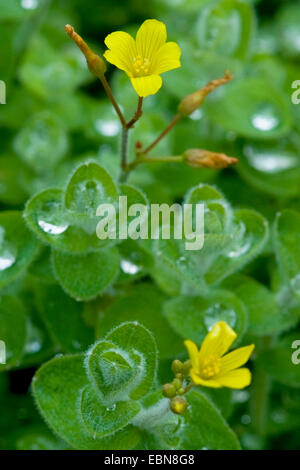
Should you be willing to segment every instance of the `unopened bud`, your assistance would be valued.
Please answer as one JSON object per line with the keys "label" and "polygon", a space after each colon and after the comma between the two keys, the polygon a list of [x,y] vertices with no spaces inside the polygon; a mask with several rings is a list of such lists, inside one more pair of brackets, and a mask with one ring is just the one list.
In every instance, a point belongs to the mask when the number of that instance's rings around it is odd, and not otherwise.
{"label": "unopened bud", "polygon": [[201,89],[185,97],[180,103],[178,107],[178,111],[181,116],[188,116],[194,112],[203,102],[208,94],[210,93],[218,87],[227,83],[233,79],[233,77],[228,70],[224,77],[219,79],[213,80]]}
{"label": "unopened bud", "polygon": [[184,376],[188,376],[191,368],[191,362],[192,361],[188,360],[183,363],[183,368],[182,372]]}
{"label": "unopened bud", "polygon": [[172,382],[172,383],[177,391],[180,387],[181,389],[182,384],[182,380],[178,379],[180,378],[175,378]]}
{"label": "unopened bud", "polygon": [[183,365],[181,361],[176,359],[172,362],[171,368],[172,372],[176,375],[177,373],[181,373],[182,371],[182,367]]}
{"label": "unopened bud", "polygon": [[175,397],[176,393],[176,390],[173,384],[166,383],[168,384],[164,384],[162,390],[163,395],[167,398],[171,398]]}
{"label": "unopened bud", "polygon": [[217,153],[206,150],[198,149],[188,149],[183,155],[185,163],[192,167],[201,168],[221,169],[237,163],[238,159],[231,157],[221,153]]}
{"label": "unopened bud", "polygon": [[80,49],[84,55],[86,59],[89,69],[92,73],[98,77],[102,77],[106,71],[106,65],[103,59],[98,55],[91,50],[87,44],[81,37],[81,36],[76,33],[74,29],[71,25],[65,25],[65,31],[69,36],[76,44]]}
{"label": "unopened bud", "polygon": [[186,400],[182,397],[176,397],[172,399],[170,403],[170,408],[173,413],[178,414],[183,414],[186,409],[188,405]]}

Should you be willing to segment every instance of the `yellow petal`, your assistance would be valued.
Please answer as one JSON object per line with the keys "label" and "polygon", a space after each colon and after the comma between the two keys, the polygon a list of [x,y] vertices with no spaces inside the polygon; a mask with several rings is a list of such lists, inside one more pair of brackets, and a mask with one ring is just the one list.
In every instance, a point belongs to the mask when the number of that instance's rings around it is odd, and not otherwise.
{"label": "yellow petal", "polygon": [[228,350],[236,338],[237,336],[230,326],[224,321],[220,321],[213,326],[212,330],[208,333],[203,342],[200,349],[199,356],[200,360],[201,360],[211,355],[216,355],[214,356],[221,357]]}
{"label": "yellow petal", "polygon": [[197,346],[194,342],[190,340],[187,340],[183,342],[188,351],[189,356],[191,361],[192,367],[197,370],[198,370],[199,365],[198,356],[198,350]]}
{"label": "yellow petal", "polygon": [[193,369],[191,369],[190,374],[192,380],[195,385],[197,385],[215,388],[219,388],[222,386],[219,382],[219,381],[211,379],[205,380],[200,377]]}
{"label": "yellow petal", "polygon": [[145,21],[144,22],[139,29],[136,36],[136,45],[138,54],[145,59],[151,60],[156,52],[161,48],[166,41],[167,35],[165,23],[152,19]]}
{"label": "yellow petal", "polygon": [[162,80],[160,76],[158,75],[148,75],[150,76],[131,78],[131,80],[132,84],[138,96],[143,97],[157,93],[157,91],[161,88],[162,84]]}
{"label": "yellow petal", "polygon": [[117,31],[108,35],[105,39],[105,43],[109,50],[104,53],[105,59],[120,69],[125,71],[130,77],[133,76],[133,60],[136,55],[136,47],[134,39],[127,33],[121,31]]}
{"label": "yellow petal", "polygon": [[160,74],[179,67],[181,66],[180,60],[181,52],[180,48],[177,43],[173,42],[168,42],[163,45],[158,51],[155,58],[154,57],[152,65],[151,69],[154,74]]}
{"label": "yellow petal", "polygon": [[219,375],[214,379],[222,386],[223,386],[235,389],[241,389],[247,386],[251,383],[251,372],[246,368],[239,368],[241,369],[236,369],[228,372],[223,375]]}
{"label": "yellow petal", "polygon": [[252,344],[253,345],[246,346],[235,350],[225,355],[221,360],[220,367],[221,371],[220,374],[236,369],[246,363],[251,355],[255,346]]}

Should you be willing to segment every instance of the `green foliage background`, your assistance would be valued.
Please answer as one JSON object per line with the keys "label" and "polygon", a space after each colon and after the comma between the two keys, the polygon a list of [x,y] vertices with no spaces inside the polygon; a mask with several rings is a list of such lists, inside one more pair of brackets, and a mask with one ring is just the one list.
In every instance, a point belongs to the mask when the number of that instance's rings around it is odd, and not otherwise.
{"label": "green foliage background", "polygon": [[[300,339],[300,168],[299,138],[300,106],[291,103],[292,83],[300,78],[300,1],[275,0],[84,0],[0,0],[0,78],[7,84],[7,104],[0,107],[0,337],[7,345],[7,365],[0,365],[0,449],[243,449],[296,449],[300,447],[300,367],[291,363],[293,341]],[[177,155],[192,147],[222,152],[240,158],[237,167],[220,172],[164,163],[142,165],[131,174],[126,184],[118,185],[120,124],[100,85],[88,72],[84,58],[64,32],[64,24],[71,23],[97,51],[102,52],[104,35],[119,29],[134,33],[141,22],[150,17],[166,22],[169,38],[178,42],[182,50],[182,67],[165,75],[162,91],[144,101],[144,114],[130,136],[131,159],[137,139],[148,145],[172,118],[179,100],[229,69],[235,76],[234,82],[217,90],[191,117],[183,121],[156,147],[155,155]],[[160,387],[172,378],[170,364],[174,358],[187,359],[182,340],[189,338],[200,344],[210,327],[219,320],[225,320],[237,331],[239,344],[255,343],[256,349],[250,365],[254,383],[244,391],[193,389],[188,395],[189,409],[179,418],[166,410]],[[106,243],[95,236],[95,208],[102,202],[116,202],[119,195],[127,195],[132,203],[206,202],[205,245],[201,252],[185,251],[183,241],[130,241]],[[114,93],[129,120],[136,107],[136,96],[126,75],[110,67],[108,74]]]}

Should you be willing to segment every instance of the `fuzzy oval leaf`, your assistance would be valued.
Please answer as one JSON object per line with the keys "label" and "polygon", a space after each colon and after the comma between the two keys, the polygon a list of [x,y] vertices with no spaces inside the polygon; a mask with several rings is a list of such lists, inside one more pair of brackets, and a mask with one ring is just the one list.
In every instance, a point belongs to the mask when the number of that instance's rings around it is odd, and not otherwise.
{"label": "fuzzy oval leaf", "polygon": [[42,241],[50,245],[59,250],[72,253],[81,253],[89,251],[98,250],[111,243],[111,240],[100,240],[96,234],[96,222],[92,221],[91,227],[82,227],[73,225],[73,217],[66,209],[63,204],[64,192],[59,189],[47,189],[35,195],[27,202],[24,214],[27,225],[36,235]]}
{"label": "fuzzy oval leaf", "polygon": [[37,254],[39,245],[24,223],[21,212],[12,211],[10,212],[2,212],[0,215],[0,288],[6,285],[21,275],[32,261]]}
{"label": "fuzzy oval leaf", "polygon": [[84,254],[77,254],[65,253],[53,250],[53,264],[55,272],[60,283],[64,290],[72,297],[78,300],[89,300],[95,297],[105,290],[113,281],[117,276],[119,272],[119,265],[120,263],[118,251],[114,248],[109,248],[105,250]]}
{"label": "fuzzy oval leaf", "polygon": [[210,292],[207,296],[198,297],[182,296],[170,300],[165,303],[165,313],[172,327],[179,335],[185,339],[190,339],[200,344],[213,325],[219,321],[226,321],[237,333],[240,340],[247,326],[248,320],[246,309],[243,304],[231,291],[220,290]]}
{"label": "fuzzy oval leaf", "polygon": [[293,312],[283,308],[281,310],[277,303],[275,295],[264,285],[249,277],[242,275],[233,275],[224,282],[224,287],[237,295],[238,298],[242,300],[248,312],[249,320],[248,332],[253,335],[262,336],[274,334],[287,329],[294,325],[298,320],[297,316]]}
{"label": "fuzzy oval leaf", "polygon": [[128,322],[116,327],[107,334],[104,340],[97,343],[88,351],[86,358],[86,366],[90,379],[96,390],[107,395],[110,393],[114,396],[118,395],[125,398],[126,396],[134,400],[142,398],[151,388],[156,375],[157,361],[157,351],[155,341],[152,334],[144,327],[137,322]]}
{"label": "fuzzy oval leaf", "polygon": [[63,351],[68,352],[78,352],[86,350],[94,340],[94,331],[86,323],[83,318],[84,308],[84,304],[71,299],[58,285],[38,285],[37,295],[38,306],[45,324],[54,342],[58,344]]}
{"label": "fuzzy oval leaf", "polygon": [[180,449],[189,450],[199,450],[203,449],[216,450],[239,450],[240,446],[237,438],[233,431],[231,430],[219,411],[206,396],[197,391],[191,391],[188,395],[189,407],[185,414],[185,424],[182,433],[183,436],[180,445]]}
{"label": "fuzzy oval leaf", "polygon": [[[0,340],[4,342],[5,347],[4,352],[2,347],[3,343],[1,343],[1,353],[5,352],[4,357],[0,353],[0,371],[13,367],[18,365],[24,353],[27,336],[26,315],[23,304],[16,298],[7,295],[0,297]],[[5,363],[3,364],[3,359],[5,359]]]}
{"label": "fuzzy oval leaf", "polygon": [[82,420],[78,405],[80,398],[81,390],[88,385],[88,381],[83,364],[84,355],[75,355],[71,356],[58,357],[43,365],[36,373],[34,377],[32,386],[35,399],[40,410],[44,418],[50,427],[63,439],[76,449],[104,450],[129,449],[134,448],[138,442],[140,438],[138,430],[132,426],[128,426],[124,429],[106,438],[100,439],[87,432]]}
{"label": "fuzzy oval leaf", "polygon": [[89,433],[101,438],[115,432],[129,424],[133,418],[137,415],[141,408],[139,403],[131,400],[121,401],[111,404],[102,403],[92,387],[88,386],[82,391],[80,407],[83,421]]}

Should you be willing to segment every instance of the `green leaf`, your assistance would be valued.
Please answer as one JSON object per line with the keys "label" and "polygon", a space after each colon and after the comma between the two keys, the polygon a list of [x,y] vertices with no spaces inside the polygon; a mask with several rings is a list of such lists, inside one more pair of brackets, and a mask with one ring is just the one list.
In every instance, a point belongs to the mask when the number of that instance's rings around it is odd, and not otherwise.
{"label": "green leaf", "polygon": [[149,329],[153,334],[155,338],[161,358],[172,357],[183,349],[182,340],[178,335],[171,331],[168,323],[163,314],[163,304],[166,297],[153,285],[144,283],[135,285],[124,293],[120,298],[117,298],[107,310],[104,316],[99,320],[98,327],[98,336],[102,336],[107,333],[110,329],[125,321],[137,321]]}
{"label": "green leaf", "polygon": [[273,238],[274,238],[274,246],[276,255],[281,273],[284,277],[284,280],[289,283],[292,291],[299,299],[300,297],[300,235],[299,231],[300,217],[300,213],[296,211],[288,209],[286,209],[277,215],[275,222]]}
{"label": "green leaf", "polygon": [[60,287],[56,285],[39,285],[37,291],[37,297],[39,309],[41,311],[42,317],[53,339],[60,347],[64,352],[77,352],[86,350],[93,341],[94,336],[92,328],[88,327],[83,318],[84,307],[83,303],[76,302],[64,293]]}
{"label": "green leaf", "polygon": [[59,189],[47,189],[35,195],[27,202],[24,214],[27,225],[36,235],[41,241],[52,246],[56,249],[67,252],[76,253],[81,253],[89,251],[98,250],[102,247],[106,246],[106,241],[97,239],[96,230],[96,226],[95,222],[92,231],[88,231],[83,227],[73,226],[73,218],[63,205],[64,192]]}
{"label": "green leaf", "polygon": [[47,111],[36,115],[24,126],[17,136],[14,142],[15,151],[25,163],[39,173],[43,173],[48,170],[56,166],[59,161],[63,158],[67,151],[68,147],[68,139],[59,117]]}
{"label": "green leaf", "polygon": [[298,152],[300,141],[296,135],[292,135],[292,138],[276,139],[276,141],[266,142],[252,142],[247,141],[240,152],[239,159],[239,164],[237,168],[241,176],[255,188],[276,198],[283,197],[293,197],[299,195],[300,163]]}
{"label": "green leaf", "polygon": [[133,418],[137,415],[141,408],[139,403],[131,400],[119,401],[111,405],[102,404],[99,398],[91,387],[87,386],[82,392],[80,405],[83,422],[90,434],[96,435],[99,438],[103,437],[115,432],[130,423]]}
{"label": "green leaf", "polygon": [[151,388],[155,377],[157,365],[157,351],[155,341],[151,333],[145,328],[137,322],[128,322],[122,324],[109,332],[105,339],[96,343],[88,352],[86,358],[86,369],[91,382],[97,392],[107,400],[115,401],[129,397],[130,399],[137,400],[143,397]]}
{"label": "green leaf", "polygon": [[71,94],[77,86],[92,78],[82,58],[81,52],[70,43],[67,47],[55,49],[52,38],[51,44],[44,36],[39,35],[35,35],[30,42],[18,71],[19,77],[24,87],[39,98],[48,103],[63,101],[65,102],[67,96]]}
{"label": "green leaf", "polygon": [[185,424],[182,431],[182,439],[180,445],[180,449],[185,450],[199,450],[203,449],[216,450],[237,450],[241,448],[235,434],[229,427],[219,411],[207,397],[201,393],[195,390],[190,392],[187,397],[190,406],[184,416],[185,420]]}
{"label": "green leaf", "polygon": [[0,299],[0,340],[5,343],[6,360],[6,364],[0,364],[0,371],[11,368],[19,364],[24,353],[27,336],[26,316],[23,304],[16,298],[9,296],[2,296]]}
{"label": "green leaf", "polygon": [[235,293],[239,299],[243,301],[245,306],[248,311],[249,321],[248,332],[253,335],[262,336],[271,335],[287,329],[294,325],[297,321],[297,316],[284,307],[280,309],[275,296],[268,288],[255,280],[243,275],[234,275],[226,280],[223,285],[227,289]]}
{"label": "green leaf", "polygon": [[209,284],[219,282],[229,275],[240,269],[258,255],[265,245],[268,238],[269,233],[267,220],[260,214],[252,210],[244,209],[234,210],[234,224],[231,233],[232,242],[224,252],[220,255],[207,274],[206,279]]}
{"label": "green leaf", "polygon": [[[281,383],[293,387],[300,387],[300,371],[299,364],[292,361],[294,352],[298,361],[299,359],[299,341],[299,332],[296,331],[289,334],[280,339],[278,343],[268,351],[262,352],[258,358],[259,363],[272,378]],[[294,342],[297,342],[297,347],[293,346]]]}
{"label": "green leaf", "polygon": [[33,260],[37,253],[38,247],[38,243],[27,228],[24,223],[21,212],[15,211],[3,211],[0,215],[0,287],[5,286],[19,277]]}
{"label": "green leaf", "polygon": [[129,426],[122,430],[102,439],[95,437],[87,431],[82,421],[80,410],[78,406],[82,389],[88,385],[88,381],[83,364],[84,355],[74,355],[70,356],[58,357],[45,364],[39,369],[34,377],[32,385],[34,396],[40,410],[44,418],[52,430],[63,439],[76,449],[104,450],[129,449],[134,448],[139,440],[139,433],[136,428]]}
{"label": "green leaf", "polygon": [[172,327],[179,335],[185,339],[191,339],[200,345],[208,332],[214,324],[220,321],[226,321],[236,332],[240,340],[246,329],[248,320],[247,316],[247,312],[243,304],[231,291],[220,290],[210,292],[205,296],[198,297],[182,296],[170,300],[165,303],[165,313]]}
{"label": "green leaf", "polygon": [[112,179],[105,169],[96,163],[90,162],[79,167],[72,176],[68,184],[65,195],[65,207],[76,214],[77,217],[86,215],[91,218],[96,217],[96,210],[99,205],[105,203],[116,203],[118,192],[116,187]]}
{"label": "green leaf", "polygon": [[198,20],[196,24],[196,36],[199,44],[202,50],[212,50],[222,56],[232,56],[244,58],[248,53],[251,43],[252,35],[254,27],[254,17],[252,9],[250,5],[243,1],[237,0],[224,0],[217,2],[212,2],[202,9]]}
{"label": "green leaf", "polygon": [[98,252],[83,254],[70,254],[57,251],[53,251],[53,266],[58,279],[63,288],[70,296],[79,300],[89,300],[95,297],[105,290],[114,280],[118,274],[120,261],[118,251],[114,248],[110,248]]}
{"label": "green leaf", "polygon": [[211,118],[215,122],[227,129],[245,137],[259,139],[269,139],[282,137],[288,133],[291,127],[291,113],[289,104],[284,94],[279,90],[270,84],[266,88],[264,80],[249,77],[234,81],[223,89],[217,102],[212,99],[207,109]]}

